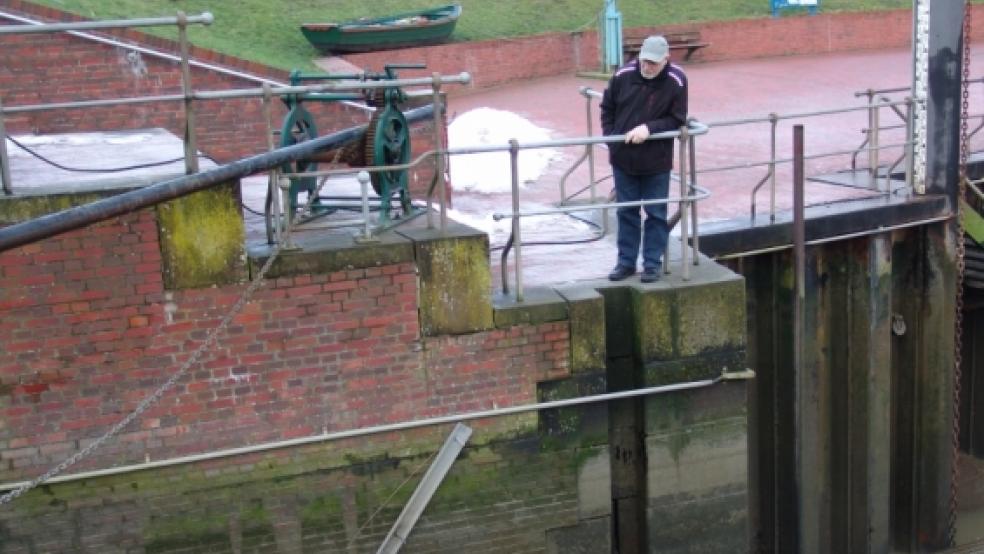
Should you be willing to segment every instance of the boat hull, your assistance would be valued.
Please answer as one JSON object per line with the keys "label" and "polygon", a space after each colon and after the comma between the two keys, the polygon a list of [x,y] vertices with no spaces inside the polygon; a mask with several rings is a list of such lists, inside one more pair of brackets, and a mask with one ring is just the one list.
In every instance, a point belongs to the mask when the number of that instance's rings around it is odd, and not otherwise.
{"label": "boat hull", "polygon": [[[325,53],[341,53],[364,52],[438,44],[448,40],[453,31],[460,13],[460,6],[450,6],[439,11],[421,12],[417,14],[401,14],[398,20],[394,17],[392,23],[384,19],[362,22],[353,22],[338,24],[303,24],[301,30],[306,39],[318,50]],[[414,22],[406,23],[407,19]]]}

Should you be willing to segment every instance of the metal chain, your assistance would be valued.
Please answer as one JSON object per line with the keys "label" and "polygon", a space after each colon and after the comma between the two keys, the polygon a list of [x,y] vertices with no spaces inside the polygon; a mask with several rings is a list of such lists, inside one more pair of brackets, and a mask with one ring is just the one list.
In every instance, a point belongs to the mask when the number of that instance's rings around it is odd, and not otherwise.
{"label": "metal chain", "polygon": [[265,276],[280,252],[280,247],[276,247],[259,272],[232,308],[225,316],[218,326],[212,329],[202,343],[182,366],[165,382],[149,396],[144,398],[131,413],[117,423],[104,434],[84,448],[38,477],[7,493],[0,497],[0,505],[6,504],[51,479],[85,458],[111,438],[115,436],[163,397],[201,356],[209,348],[214,344],[218,337],[229,325],[263,283]]}
{"label": "metal chain", "polygon": [[959,471],[960,427],[960,410],[962,367],[963,292],[965,264],[965,235],[963,211],[960,205],[964,200],[967,187],[968,177],[967,164],[969,153],[968,120],[969,116],[969,98],[970,48],[972,24],[972,14],[971,3],[967,0],[965,7],[963,30],[963,54],[961,92],[962,107],[960,129],[960,145],[959,162],[957,235],[956,241],[957,259],[954,353],[954,366],[952,448],[949,517],[948,522],[949,542],[951,546],[956,546],[956,521],[958,505],[957,494]]}

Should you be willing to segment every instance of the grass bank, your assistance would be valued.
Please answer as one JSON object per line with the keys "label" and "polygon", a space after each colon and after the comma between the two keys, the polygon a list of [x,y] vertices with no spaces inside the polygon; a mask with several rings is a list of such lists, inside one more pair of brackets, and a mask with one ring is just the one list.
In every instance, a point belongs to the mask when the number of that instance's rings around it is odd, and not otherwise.
{"label": "grass bank", "polygon": [[[339,21],[361,17],[378,16],[440,5],[443,0],[260,0],[62,0],[34,0],[38,3],[96,19],[110,19],[172,15],[180,9],[188,13],[212,12],[217,19],[211,27],[194,27],[189,32],[190,39],[199,46],[284,69],[312,69],[311,59],[319,54],[305,41],[299,30],[300,23]],[[464,8],[453,37],[457,41],[470,41],[523,36],[552,32],[595,28],[597,14],[603,6],[603,0],[457,0]],[[618,4],[626,27],[747,18],[770,16],[770,2],[765,0],[620,0]],[[823,12],[864,11],[909,8],[912,0],[821,0]],[[177,37],[174,28],[158,28],[144,31],[170,38]]]}

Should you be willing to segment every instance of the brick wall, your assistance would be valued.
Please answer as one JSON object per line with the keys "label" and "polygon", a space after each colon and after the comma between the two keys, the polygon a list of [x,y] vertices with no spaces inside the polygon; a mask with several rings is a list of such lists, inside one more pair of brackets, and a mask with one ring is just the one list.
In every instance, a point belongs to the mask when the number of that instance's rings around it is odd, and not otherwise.
{"label": "brick wall", "polygon": [[[420,337],[417,306],[417,276],[411,263],[271,280],[229,327],[228,335],[206,353],[170,393],[119,440],[83,465],[90,468],[162,458],[383,423],[534,401],[537,381],[567,376],[569,342],[566,321],[514,327],[458,336]],[[147,210],[0,254],[0,481],[32,476],[100,435],[181,366],[242,293],[244,285],[177,291],[164,290],[155,211]]]}

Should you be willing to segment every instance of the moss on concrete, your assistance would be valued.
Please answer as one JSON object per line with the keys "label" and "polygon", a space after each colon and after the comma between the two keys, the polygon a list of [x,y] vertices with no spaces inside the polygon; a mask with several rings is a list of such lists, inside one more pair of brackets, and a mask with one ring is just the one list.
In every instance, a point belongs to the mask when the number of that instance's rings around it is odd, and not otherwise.
{"label": "moss on concrete", "polygon": [[87,192],[83,193],[67,193],[47,195],[7,196],[0,195],[0,225],[9,225],[31,220],[39,217],[96,201],[112,196],[117,192]]}
{"label": "moss on concrete", "polygon": [[746,328],[744,279],[734,274],[731,278],[667,288],[633,288],[632,293],[636,355],[641,361],[668,360],[697,355],[703,353],[744,347]]}
{"label": "moss on concrete", "polygon": [[[593,446],[607,443],[608,427],[608,412],[607,405],[603,403],[592,403],[579,406],[544,410],[540,412],[540,436],[545,449],[565,449],[574,446]],[[546,402],[602,394],[607,390],[607,379],[604,371],[590,374],[581,374],[560,380],[538,383],[538,396],[540,402]]]}
{"label": "moss on concrete", "polygon": [[572,374],[604,370],[607,351],[605,340],[605,312],[604,297],[594,289],[583,287],[571,287],[557,291],[568,303],[568,316],[570,323],[570,366]]}
{"label": "moss on concrete", "polygon": [[[356,243],[354,236],[339,234],[327,234],[297,235],[294,240],[299,249],[282,251],[267,274],[268,278],[286,277],[309,274],[328,274],[339,271],[414,262],[414,251],[412,242],[399,235],[388,233],[379,237],[378,242]],[[253,245],[249,250],[249,267],[250,275],[255,275],[265,263],[272,251],[268,245]]]}
{"label": "moss on concrete", "polygon": [[239,282],[246,278],[244,247],[245,233],[238,198],[238,181],[208,189],[157,206],[163,258],[165,286],[170,289],[199,288],[213,285]]}
{"label": "moss on concrete", "polygon": [[491,281],[488,239],[488,235],[462,225],[450,225],[445,235],[434,229],[402,229],[400,233],[414,241],[415,255],[420,278],[419,300],[420,314],[420,327],[422,334],[430,336],[449,334],[453,335],[470,333],[490,329],[494,325],[490,291]]}

